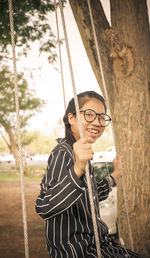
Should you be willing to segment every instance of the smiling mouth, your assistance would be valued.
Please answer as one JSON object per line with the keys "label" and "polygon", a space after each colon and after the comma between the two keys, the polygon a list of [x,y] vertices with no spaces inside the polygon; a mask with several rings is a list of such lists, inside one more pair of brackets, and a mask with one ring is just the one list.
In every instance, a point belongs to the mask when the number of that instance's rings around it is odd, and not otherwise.
{"label": "smiling mouth", "polygon": [[99,133],[99,130],[92,129],[88,129],[88,132],[95,134],[95,135]]}

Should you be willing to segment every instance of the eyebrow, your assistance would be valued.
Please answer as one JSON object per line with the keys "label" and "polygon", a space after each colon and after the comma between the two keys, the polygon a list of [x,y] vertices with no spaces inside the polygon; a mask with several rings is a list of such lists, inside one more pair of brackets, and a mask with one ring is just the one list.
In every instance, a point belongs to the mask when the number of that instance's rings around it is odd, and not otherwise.
{"label": "eyebrow", "polygon": [[80,112],[84,112],[88,110],[93,111],[95,114],[96,112],[96,115],[106,114],[106,112],[98,113],[94,110],[89,108],[88,109],[82,110],[80,110]]}

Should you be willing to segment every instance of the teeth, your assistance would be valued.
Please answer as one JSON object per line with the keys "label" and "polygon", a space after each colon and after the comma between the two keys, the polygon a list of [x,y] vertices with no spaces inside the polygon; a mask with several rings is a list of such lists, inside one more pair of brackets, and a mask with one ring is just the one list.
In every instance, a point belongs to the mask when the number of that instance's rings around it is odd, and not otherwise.
{"label": "teeth", "polygon": [[97,134],[98,133],[100,132],[97,130],[92,129],[88,129],[89,132]]}

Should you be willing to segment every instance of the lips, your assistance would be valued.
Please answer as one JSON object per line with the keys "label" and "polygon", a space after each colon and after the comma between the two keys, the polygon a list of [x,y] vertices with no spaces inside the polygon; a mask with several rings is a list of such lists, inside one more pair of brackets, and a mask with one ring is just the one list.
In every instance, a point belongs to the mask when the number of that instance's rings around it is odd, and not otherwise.
{"label": "lips", "polygon": [[97,134],[99,134],[99,130],[93,129],[88,129],[88,132],[92,133],[96,135]]}

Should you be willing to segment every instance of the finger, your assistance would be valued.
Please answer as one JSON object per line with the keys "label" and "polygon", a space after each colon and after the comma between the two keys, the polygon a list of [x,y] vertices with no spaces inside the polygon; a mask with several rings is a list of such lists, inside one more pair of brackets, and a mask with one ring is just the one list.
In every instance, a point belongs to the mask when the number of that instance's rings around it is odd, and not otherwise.
{"label": "finger", "polygon": [[93,154],[91,153],[87,153],[82,156],[82,160],[85,160],[83,161],[88,160],[86,161],[93,159]]}

